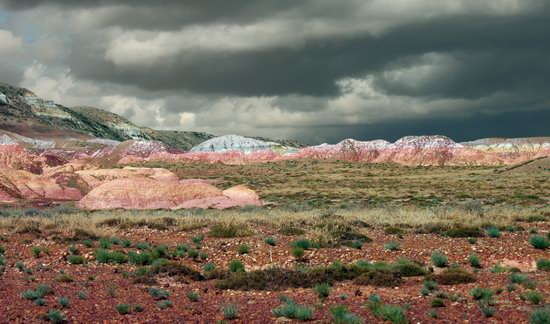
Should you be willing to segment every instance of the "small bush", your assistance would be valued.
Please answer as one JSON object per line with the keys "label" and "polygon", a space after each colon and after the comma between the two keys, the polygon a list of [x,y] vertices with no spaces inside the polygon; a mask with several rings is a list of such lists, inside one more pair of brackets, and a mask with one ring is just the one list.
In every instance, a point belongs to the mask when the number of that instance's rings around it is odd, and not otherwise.
{"label": "small bush", "polygon": [[126,304],[119,304],[115,306],[115,308],[119,314],[124,315],[130,314],[131,312],[130,307],[131,309],[130,305]]}
{"label": "small bush", "polygon": [[397,286],[402,283],[401,276],[399,272],[392,269],[372,269],[360,275],[355,279],[355,283],[361,285],[369,285],[385,287],[393,287]]}
{"label": "small bush", "polygon": [[272,246],[276,246],[277,242],[275,238],[271,237],[268,237],[264,239],[264,242],[269,245]]}
{"label": "small bush", "polygon": [[446,255],[439,251],[434,251],[432,254],[431,259],[433,263],[436,267],[447,267],[448,265],[448,259]]}
{"label": "small bush", "polygon": [[547,249],[549,246],[550,248],[550,240],[547,238],[543,236],[539,235],[534,235],[530,237],[529,242],[534,248],[539,249]]}
{"label": "small bush", "polygon": [[283,305],[279,306],[272,311],[276,317],[282,317],[304,321],[312,320],[314,314],[313,309],[309,307],[305,307],[295,303],[292,299],[285,299]]}
{"label": "small bush", "polygon": [[249,253],[250,249],[248,245],[244,244],[243,244],[238,247],[238,253],[242,255],[242,254],[246,254]]}
{"label": "small bush", "polygon": [[292,254],[296,259],[301,260],[303,257],[305,253],[305,250],[303,248],[299,247],[294,247],[292,250]]}
{"label": "small bush", "polygon": [[385,234],[388,235],[402,234],[403,232],[403,230],[401,228],[393,226],[389,226],[385,228]]}
{"label": "small bush", "polygon": [[67,257],[67,261],[71,264],[76,265],[84,264],[86,260],[85,259],[83,256],[77,255],[70,255]]}
{"label": "small bush", "polygon": [[550,259],[539,259],[536,264],[537,264],[537,269],[539,270],[546,271],[550,271]]}
{"label": "small bush", "polygon": [[198,292],[190,291],[187,293],[187,297],[190,301],[195,302],[199,301],[200,295]]}
{"label": "small bush", "polygon": [[224,317],[224,318],[229,319],[237,319],[239,316],[239,308],[237,305],[233,304],[227,304],[223,306],[222,306],[221,310]]}
{"label": "small bush", "polygon": [[215,264],[213,263],[207,263],[203,265],[203,270],[206,272],[211,272],[215,270],[216,268]]}
{"label": "small bush", "polygon": [[423,276],[427,274],[428,274],[428,272],[416,262],[405,259],[399,259],[393,266],[394,268],[398,270],[401,275],[401,276],[406,277]]}
{"label": "small bush", "polygon": [[151,265],[154,260],[154,259],[151,253],[147,252],[139,252],[141,253],[131,251],[129,252],[128,253],[128,261],[130,264],[141,265]]}
{"label": "small bush", "polygon": [[62,308],[63,306],[64,308],[69,306],[70,305],[70,301],[69,298],[65,297],[60,297],[59,299],[58,297],[58,302]]}
{"label": "small bush", "polygon": [[481,268],[481,262],[479,256],[476,254],[470,254],[468,258],[468,261],[471,266],[475,268]]}
{"label": "small bush", "polygon": [[229,270],[232,272],[245,272],[245,266],[243,262],[239,260],[232,260],[229,264]]}
{"label": "small bush", "polygon": [[396,324],[407,324],[408,321],[405,315],[405,310],[398,306],[391,305],[387,305],[383,303],[378,295],[369,296],[368,307],[372,311],[373,315],[386,321]]}
{"label": "small bush", "polygon": [[535,291],[526,291],[522,296],[522,298],[530,302],[535,305],[537,305],[544,301],[544,295],[539,292]]}
{"label": "small bush", "polygon": [[486,230],[487,235],[492,238],[497,238],[501,237],[501,231],[496,227],[490,226],[492,227],[488,227]]}
{"label": "small bush", "polygon": [[301,239],[292,243],[292,247],[296,248],[300,248],[304,250],[309,250],[311,247],[312,249],[312,244],[310,240],[306,239]]}
{"label": "small bush", "polygon": [[77,297],[82,300],[86,300],[87,298],[87,293],[83,291],[79,291],[77,294]]}
{"label": "small bush", "polygon": [[470,295],[475,299],[473,300],[483,300],[488,301],[486,300],[491,300],[494,294],[494,293],[491,289],[476,287],[470,291]]}
{"label": "small bush", "polygon": [[242,224],[228,223],[217,223],[210,226],[210,230],[208,233],[209,236],[217,238],[227,238],[242,237],[250,235],[250,231],[248,227]]}
{"label": "small bush", "polygon": [[445,304],[443,300],[439,298],[436,298],[431,301],[431,307],[437,308],[440,307],[445,307]]}
{"label": "small bush", "polygon": [[101,238],[99,242],[99,247],[102,249],[108,250],[111,249],[112,245],[112,244],[111,240],[106,238]]}
{"label": "small bush", "polygon": [[479,305],[480,309],[485,316],[488,317],[493,317],[495,313],[495,309],[494,308],[489,306],[487,302],[480,302]]}
{"label": "small bush", "polygon": [[533,310],[529,317],[529,324],[546,324],[550,323],[550,309],[546,308],[541,308]]}
{"label": "small bush", "polygon": [[469,237],[468,239],[468,243],[472,244],[476,244],[477,242],[477,238],[473,237]]}
{"label": "small bush", "polygon": [[384,249],[390,251],[395,251],[400,250],[400,246],[399,242],[394,241],[390,241],[390,242],[384,244]]}
{"label": "small bush", "polygon": [[325,299],[330,295],[331,289],[330,285],[326,283],[321,283],[323,284],[318,284],[313,287],[313,289],[319,297],[321,299]]}
{"label": "small bush", "polygon": [[514,273],[510,275],[510,282],[517,284],[521,284],[529,280],[529,276],[518,273]]}
{"label": "small bush", "polygon": [[40,298],[36,299],[35,299],[34,303],[36,303],[34,304],[38,306],[42,306],[46,305],[46,301],[44,299]]}
{"label": "small bush", "polygon": [[159,302],[158,301],[157,306],[161,309],[165,309],[173,306],[173,303],[171,301],[167,300],[163,300]]}
{"label": "small bush", "polygon": [[459,268],[450,268],[438,274],[433,274],[429,276],[429,279],[434,281],[442,285],[452,285],[475,282],[476,280],[475,276],[471,273]]}
{"label": "small bush", "polygon": [[170,292],[164,289],[151,287],[151,288],[148,289],[149,294],[155,299],[158,300],[162,300],[166,299],[170,296]]}
{"label": "small bush", "polygon": [[47,315],[47,318],[50,322],[55,323],[61,323],[65,322],[65,316],[61,311],[57,310],[50,310]]}
{"label": "small bush", "polygon": [[333,321],[334,324],[361,324],[365,323],[365,320],[349,311],[345,306],[341,305],[335,305],[337,306],[333,306],[330,310]]}
{"label": "small bush", "polygon": [[146,250],[150,248],[150,247],[149,243],[145,242],[139,242],[135,245],[137,249],[142,250]]}

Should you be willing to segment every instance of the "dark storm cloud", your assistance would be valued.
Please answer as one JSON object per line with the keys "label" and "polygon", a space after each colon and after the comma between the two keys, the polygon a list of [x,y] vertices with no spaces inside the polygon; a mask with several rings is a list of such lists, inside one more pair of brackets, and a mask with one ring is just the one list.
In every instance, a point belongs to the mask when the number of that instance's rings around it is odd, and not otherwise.
{"label": "dark storm cloud", "polygon": [[[55,71],[67,71],[76,82],[86,82],[101,89],[119,89],[120,99],[115,92],[105,101],[114,105],[113,111],[132,113],[132,119],[147,115],[146,109],[155,109],[161,117],[154,124],[177,125],[181,112],[193,114],[182,118],[218,132],[228,131],[224,127],[246,127],[250,133],[267,129],[262,113],[275,125],[287,123],[298,137],[335,140],[344,137],[363,139],[382,137],[391,139],[412,133],[444,133],[461,140],[477,136],[502,135],[517,136],[546,131],[541,122],[529,116],[535,113],[548,120],[550,95],[550,2],[543,0],[463,0],[435,2],[424,0],[386,2],[379,0],[310,0],[160,1],[138,0],[0,0],[0,6],[13,13],[12,26],[19,15],[36,25],[34,33],[46,37],[45,44],[52,44],[48,37],[58,41],[49,61],[36,52],[34,59],[45,66],[60,62]],[[234,118],[241,113],[248,118]],[[141,107],[131,107],[132,103],[139,103]]]}
{"label": "dark storm cloud", "polygon": [[[149,90],[184,89],[201,93],[215,93],[239,95],[275,95],[298,94],[317,96],[336,96],[339,91],[336,81],[345,77],[359,77],[369,73],[378,73],[378,85],[390,94],[427,96],[478,97],[497,91],[505,91],[516,88],[547,88],[550,83],[550,26],[548,12],[542,12],[532,16],[487,18],[465,17],[437,19],[425,23],[411,24],[395,29],[381,37],[363,36],[312,41],[299,48],[279,48],[233,53],[210,53],[190,57],[185,53],[150,66],[117,67],[84,44],[78,44],[72,51],[71,69],[81,77],[97,80],[133,84]],[[416,65],[415,56],[434,52],[447,53],[456,59],[458,65],[447,75],[443,75],[422,87],[413,90],[409,87],[393,83],[379,74],[390,68],[406,68]]]}

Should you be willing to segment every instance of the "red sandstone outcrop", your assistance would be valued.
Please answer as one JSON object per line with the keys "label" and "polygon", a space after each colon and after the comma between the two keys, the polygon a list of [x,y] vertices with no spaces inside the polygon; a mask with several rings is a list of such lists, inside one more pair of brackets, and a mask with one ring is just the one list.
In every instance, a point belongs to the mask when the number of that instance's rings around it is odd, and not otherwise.
{"label": "red sandstone outcrop", "polygon": [[244,187],[240,187],[233,190],[229,189],[229,196],[219,189],[212,185],[204,183],[182,183],[178,181],[162,181],[149,178],[128,178],[110,181],[94,189],[78,202],[78,207],[89,210],[120,209],[170,209],[193,208],[214,208],[219,209],[250,205],[261,205],[259,199]]}
{"label": "red sandstone outcrop", "polygon": [[18,145],[14,144],[9,144],[7,145],[0,145],[0,167],[6,167],[17,170],[25,170],[33,173],[38,174],[42,173],[42,161],[35,155],[28,153],[25,149]]}
{"label": "red sandstone outcrop", "polygon": [[78,189],[68,187],[61,185],[50,179],[21,170],[6,169],[0,169],[0,201],[9,202],[19,199],[30,199],[67,200],[78,200],[82,198],[82,194]]}
{"label": "red sandstone outcrop", "polygon": [[159,168],[147,168],[125,167],[121,169],[99,169],[76,171],[76,173],[90,188],[94,188],[110,181],[118,179],[137,178],[147,178],[169,182],[178,182],[179,178],[173,173],[165,169]]}

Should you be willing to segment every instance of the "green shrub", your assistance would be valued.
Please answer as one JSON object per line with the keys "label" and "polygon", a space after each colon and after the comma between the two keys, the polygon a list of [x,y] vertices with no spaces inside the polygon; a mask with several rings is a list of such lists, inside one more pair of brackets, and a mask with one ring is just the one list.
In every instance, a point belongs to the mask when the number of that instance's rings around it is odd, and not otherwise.
{"label": "green shrub", "polygon": [[70,305],[70,301],[69,298],[65,297],[60,297],[59,299],[58,297],[58,302],[62,308],[63,306],[64,308],[69,306]]}
{"label": "green shrub", "polygon": [[431,259],[433,263],[436,267],[447,267],[448,265],[448,260],[447,256],[440,251],[434,251],[431,256]]}
{"label": "green shrub", "polygon": [[131,314],[130,305],[126,304],[119,304],[115,306],[115,308],[119,314],[124,315]]}
{"label": "green shrub", "polygon": [[544,301],[544,295],[539,292],[535,291],[526,291],[522,296],[522,298],[530,302],[535,305],[537,305]]}
{"label": "green shrub", "polygon": [[111,249],[112,245],[112,241],[106,238],[102,238],[101,240],[100,238],[99,245],[101,249],[103,249],[107,250]]}
{"label": "green shrub", "polygon": [[469,237],[481,237],[483,236],[483,232],[480,228],[474,227],[456,227],[448,230],[444,232],[445,235],[449,237],[455,238],[464,237],[464,238]]}
{"label": "green shrub", "polygon": [[407,324],[408,321],[405,315],[405,310],[399,306],[389,305],[383,304],[379,295],[373,295],[369,297],[368,304],[369,309],[372,311],[373,315],[386,321],[396,324]]}
{"label": "green shrub", "polygon": [[120,245],[123,247],[128,248],[132,246],[132,242],[128,239],[123,239],[120,241]]}
{"label": "green shrub", "polygon": [[6,254],[5,253],[5,247],[4,246],[0,244],[0,255]]}
{"label": "green shrub", "polygon": [[546,271],[550,271],[550,259],[539,259],[537,262],[537,269],[539,270]]}
{"label": "green shrub", "polygon": [[477,268],[481,268],[481,262],[479,257],[477,254],[473,254],[473,253],[469,255],[468,260],[469,263],[472,267]]}
{"label": "green shrub", "polygon": [[157,306],[161,309],[163,309],[168,308],[173,306],[173,303],[171,301],[167,300],[163,300],[159,302],[158,301]]}
{"label": "green shrub", "polygon": [[294,247],[292,250],[292,254],[296,259],[301,260],[303,257],[305,253],[305,250],[303,248],[299,247]]}
{"label": "green shrub", "polygon": [[496,227],[490,226],[492,227],[488,227],[486,230],[487,235],[492,238],[497,238],[501,237],[501,231]]}
{"label": "green shrub", "polygon": [[321,299],[325,299],[330,295],[331,289],[330,285],[326,283],[321,283],[323,284],[318,284],[313,287],[313,289],[319,297]]}
{"label": "green shrub", "polygon": [[390,242],[384,244],[384,249],[390,251],[395,251],[400,250],[400,246],[399,242],[394,241],[390,241]]}
{"label": "green shrub", "polygon": [[187,297],[190,301],[195,302],[199,301],[200,295],[198,292],[190,291],[187,293]]}
{"label": "green shrub", "polygon": [[351,247],[357,249],[361,249],[363,245],[363,242],[360,240],[355,240],[351,243]]}
{"label": "green shrub", "polygon": [[300,248],[304,250],[310,250],[308,249],[312,248],[312,244],[310,240],[306,239],[300,239],[292,243],[292,247],[296,248]]}
{"label": "green shrub", "polygon": [[402,283],[401,276],[399,272],[393,269],[386,269],[383,268],[379,269],[371,269],[355,278],[355,283],[361,285],[370,285],[384,287],[393,287],[397,286]]}
{"label": "green shrub", "polygon": [[406,259],[399,259],[394,265],[393,263],[393,268],[397,269],[401,275],[401,276],[406,277],[423,276],[427,274],[428,272],[416,262]]}
{"label": "green shrub", "polygon": [[40,298],[36,299],[35,299],[34,303],[36,303],[34,304],[38,306],[42,306],[46,305],[46,301],[44,299]]}
{"label": "green shrub", "polygon": [[67,261],[71,264],[75,265],[84,264],[86,260],[85,259],[83,256],[77,255],[70,255],[67,257]]}
{"label": "green shrub", "polygon": [[264,239],[264,242],[269,245],[272,246],[276,246],[277,242],[275,238],[271,237],[268,237]]}
{"label": "green shrub", "polygon": [[221,310],[224,317],[224,318],[229,319],[237,319],[239,316],[239,308],[237,305],[233,304],[227,304],[222,306]]}
{"label": "green shrub", "polygon": [[403,232],[403,230],[401,228],[393,226],[389,226],[385,228],[385,234],[387,235],[398,234],[402,234]]}
{"label": "green shrub", "polygon": [[150,248],[150,245],[146,242],[140,242],[135,245],[137,249],[142,250],[146,250]]}
{"label": "green shrub", "polygon": [[250,249],[248,245],[244,244],[241,244],[238,248],[238,253],[241,254],[245,254],[249,253]]}
{"label": "green shrub", "polygon": [[529,324],[549,324],[550,322],[550,309],[546,308],[539,308],[532,311],[529,317]]}
{"label": "green shrub", "polygon": [[312,308],[302,306],[296,303],[292,300],[284,297],[284,304],[276,308],[271,312],[277,317],[283,317],[291,319],[296,319],[304,321],[312,320],[314,313]]}
{"label": "green shrub", "polygon": [[199,245],[203,241],[204,237],[203,235],[199,235],[192,237],[192,241],[195,245]]}
{"label": "green shrub", "polygon": [[65,316],[61,311],[57,310],[50,310],[47,315],[47,318],[50,322],[55,323],[61,323],[65,322]]}
{"label": "green shrub", "polygon": [[475,276],[471,273],[459,268],[449,268],[438,274],[433,274],[429,276],[429,279],[434,281],[442,285],[452,285],[475,282],[476,280]]}
{"label": "green shrub", "polygon": [[361,324],[365,323],[365,320],[349,311],[345,306],[341,305],[334,305],[330,310],[333,321],[334,324]]}
{"label": "green shrub", "polygon": [[83,291],[79,291],[77,294],[77,297],[82,300],[86,300],[87,298],[87,293]]}
{"label": "green shrub", "polygon": [[216,268],[215,264],[213,263],[207,263],[203,265],[203,270],[206,272],[211,272],[215,270]]}
{"label": "green shrub", "polygon": [[440,307],[445,307],[445,304],[443,300],[439,298],[436,298],[431,301],[431,307],[437,308]]}
{"label": "green shrub", "polygon": [[155,299],[158,300],[162,300],[166,299],[170,296],[170,292],[166,290],[161,288],[156,288],[152,287],[148,289],[149,294]]}
{"label": "green shrub", "polygon": [[117,251],[110,251],[103,249],[99,249],[95,251],[95,257],[97,262],[100,263],[107,263],[122,264],[127,262],[127,257],[124,253]]}
{"label": "green shrub", "polygon": [[94,244],[92,240],[88,239],[86,239],[82,241],[82,243],[85,247],[89,248],[93,247]]}
{"label": "green shrub", "polygon": [[477,242],[477,238],[473,237],[469,237],[468,239],[468,243],[472,244],[476,244]]}
{"label": "green shrub", "polygon": [[495,309],[494,308],[489,306],[487,302],[480,302],[479,305],[480,309],[485,316],[488,317],[493,317],[495,313]]}
{"label": "green shrub", "polygon": [[230,223],[214,223],[210,228],[208,235],[212,237],[219,238],[227,238],[242,237],[247,236],[251,233],[248,227],[242,224]]}
{"label": "green shrub", "polygon": [[529,280],[529,276],[518,273],[512,273],[510,276],[510,282],[517,284],[521,284]]}
{"label": "green shrub", "polygon": [[547,238],[543,236],[539,235],[534,235],[530,237],[529,242],[531,245],[537,249],[547,249],[549,246],[550,248],[550,240]]}
{"label": "green shrub", "polygon": [[130,264],[141,265],[151,265],[154,260],[154,259],[151,253],[147,252],[135,252],[131,251],[129,252],[128,253],[128,261]]}
{"label": "green shrub", "polygon": [[494,293],[491,289],[476,287],[470,291],[470,295],[476,300],[491,300],[494,294]]}
{"label": "green shrub", "polygon": [[229,264],[229,270],[232,272],[244,272],[245,270],[245,266],[243,262],[239,260],[232,260]]}

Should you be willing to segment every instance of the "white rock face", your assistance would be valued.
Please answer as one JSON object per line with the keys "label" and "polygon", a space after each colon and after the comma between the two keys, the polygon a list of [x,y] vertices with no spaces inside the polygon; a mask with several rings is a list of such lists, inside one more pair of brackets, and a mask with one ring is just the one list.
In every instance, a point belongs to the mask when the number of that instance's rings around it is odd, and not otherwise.
{"label": "white rock face", "polygon": [[7,96],[1,92],[0,93],[0,103],[8,104],[9,103],[8,100]]}
{"label": "white rock face", "polygon": [[455,142],[451,139],[445,136],[439,135],[433,135],[431,136],[406,136],[396,141],[393,145],[397,148],[405,147],[422,148],[438,148],[442,147],[457,148],[464,146]]}
{"label": "white rock face", "polygon": [[270,150],[274,148],[276,144],[266,142],[237,135],[225,135],[208,140],[196,146],[191,149],[192,152],[218,152],[216,153],[231,151],[241,152],[247,154],[264,150]]}
{"label": "white rock face", "polygon": [[145,140],[147,139],[139,128],[133,125],[126,123],[122,123],[118,122],[120,123],[108,123],[109,127],[113,128],[122,132],[130,137],[135,140]]}

